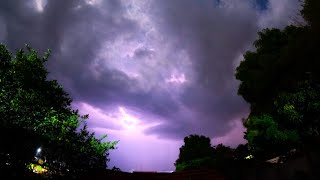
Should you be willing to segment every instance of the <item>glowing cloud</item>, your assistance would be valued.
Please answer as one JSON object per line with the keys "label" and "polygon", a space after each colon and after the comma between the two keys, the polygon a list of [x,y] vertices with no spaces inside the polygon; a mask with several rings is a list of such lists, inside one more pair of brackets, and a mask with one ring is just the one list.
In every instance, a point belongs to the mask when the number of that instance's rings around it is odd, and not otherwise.
{"label": "glowing cloud", "polygon": [[101,0],[86,0],[85,2],[90,5],[92,6],[96,6],[100,4],[101,4]]}
{"label": "glowing cloud", "polygon": [[187,81],[184,74],[179,74],[181,75],[177,76],[174,74],[172,74],[170,78],[165,80],[167,81],[165,82],[170,83],[182,84],[185,83]]}
{"label": "glowing cloud", "polygon": [[258,13],[251,0],[241,1],[231,0],[211,1],[177,0],[173,1],[139,0],[79,0],[75,1],[51,0],[9,1],[1,1],[0,10],[0,41],[6,43],[11,50],[23,47],[24,42],[44,53],[44,48],[51,48],[53,53],[46,65],[52,79],[57,79],[74,100],[73,108],[81,110],[81,114],[89,114],[88,128],[99,137],[105,133],[111,136],[109,140],[120,140],[119,149],[112,151],[110,166],[115,165],[123,170],[172,170],[174,162],[178,156],[183,137],[192,133],[202,134],[211,137],[215,143],[223,143],[227,145],[235,145],[243,142],[243,127],[240,118],[248,116],[249,107],[237,93],[238,83],[234,77],[234,71],[242,58],[242,54],[250,48],[258,30],[267,27],[283,27],[298,12],[299,0],[268,0],[268,8]]}
{"label": "glowing cloud", "polygon": [[42,11],[43,13],[44,8],[47,3],[47,0],[36,0],[34,1],[36,10],[41,13]]}
{"label": "glowing cloud", "polygon": [[119,108],[119,112],[120,112],[122,116],[121,118],[121,122],[123,126],[129,129],[135,128],[138,124],[138,120],[134,117],[130,115],[126,112],[125,108],[120,106]]}

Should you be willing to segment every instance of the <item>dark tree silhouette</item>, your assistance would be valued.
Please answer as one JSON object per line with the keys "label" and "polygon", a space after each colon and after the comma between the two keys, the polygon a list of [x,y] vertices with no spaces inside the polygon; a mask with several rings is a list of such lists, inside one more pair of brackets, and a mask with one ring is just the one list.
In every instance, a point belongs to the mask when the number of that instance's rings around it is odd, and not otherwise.
{"label": "dark tree silhouette", "polygon": [[303,17],[308,23],[313,28],[319,30],[320,26],[319,27],[320,23],[319,21],[320,17],[320,10],[319,12],[320,6],[320,2],[317,0],[304,0],[303,8],[301,12],[301,13]]}
{"label": "dark tree silhouette", "polygon": [[243,60],[237,68],[236,77],[241,83],[238,90],[238,94],[242,96],[246,101],[250,103],[251,111],[249,116],[244,123],[247,129],[245,137],[248,141],[250,150],[262,158],[287,151],[294,147],[298,147],[319,138],[320,118],[319,106],[320,100],[320,61],[319,46],[320,40],[319,21],[320,3],[316,0],[305,0],[301,13],[307,22],[307,26],[287,26],[284,30],[274,29],[266,29],[259,33],[259,37],[254,44],[257,50],[246,52]]}
{"label": "dark tree silhouette", "polygon": [[50,52],[45,53],[44,57],[39,57],[37,52],[26,45],[26,50],[20,49],[15,55],[11,54],[3,44],[0,44],[0,144],[1,169],[5,169],[20,172],[26,168],[26,164],[30,163],[35,155],[37,148],[42,147],[42,156],[46,158],[46,164],[50,172],[78,175],[87,170],[94,168],[106,168],[107,157],[109,149],[114,149],[117,142],[101,142],[106,136],[96,140],[94,133],[89,133],[86,128],[85,120],[89,115],[80,116],[77,110],[72,110],[71,105],[72,101],[68,95],[58,83],[56,80],[47,80],[48,73],[44,65],[48,58]]}
{"label": "dark tree silhouette", "polygon": [[184,138],[184,142],[185,144],[180,148],[180,152],[179,157],[175,162],[176,170],[177,171],[192,169],[211,167],[213,166],[213,159],[214,149],[211,145],[210,140],[210,138],[203,136],[195,135],[191,135]]}

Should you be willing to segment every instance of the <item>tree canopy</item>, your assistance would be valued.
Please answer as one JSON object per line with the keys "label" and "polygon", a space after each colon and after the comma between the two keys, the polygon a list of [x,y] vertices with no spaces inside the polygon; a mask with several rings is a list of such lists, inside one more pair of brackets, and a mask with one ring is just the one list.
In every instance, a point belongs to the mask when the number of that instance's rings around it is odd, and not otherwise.
{"label": "tree canopy", "polygon": [[184,138],[184,145],[180,149],[179,156],[175,163],[176,171],[180,171],[194,169],[211,169],[213,168],[222,172],[226,170],[233,160],[238,159],[244,159],[244,157],[248,155],[246,145],[240,146],[238,148],[234,149],[231,148],[222,144],[219,144],[212,147],[210,138],[204,136],[193,134],[195,135],[189,135]]}
{"label": "tree canopy", "polygon": [[184,170],[200,168],[205,167],[209,167],[213,165],[213,159],[214,149],[211,145],[210,138],[203,136],[195,135],[191,135],[184,138],[184,144],[180,149],[179,157],[176,161],[175,163],[176,169],[177,171]]}
{"label": "tree canopy", "polygon": [[248,141],[250,149],[260,157],[286,151],[293,147],[296,147],[309,141],[314,138],[319,138],[319,131],[320,125],[319,120],[320,86],[320,58],[318,45],[320,41],[319,34],[319,18],[320,3],[316,0],[305,0],[301,13],[308,25],[303,26],[288,26],[282,30],[278,29],[265,29],[258,33],[259,37],[254,43],[256,50],[245,52],[244,59],[236,69],[236,78],[241,82],[237,93],[250,103],[251,111],[249,116],[244,123],[247,129],[245,137]]}
{"label": "tree canopy", "polygon": [[42,154],[46,159],[46,163],[50,172],[57,172],[67,174],[77,174],[93,168],[106,168],[106,165],[109,149],[114,149],[117,142],[103,142],[106,135],[99,139],[95,138],[94,133],[90,133],[87,129],[86,122],[88,115],[80,116],[77,110],[73,110],[71,106],[72,101],[68,94],[64,91],[62,86],[55,80],[47,80],[48,72],[43,64],[49,59],[50,51],[46,52],[41,58],[36,51],[28,46],[24,49],[19,49],[15,55],[9,52],[4,44],[0,44],[0,137],[1,143],[0,148],[1,168],[12,169],[15,171],[21,171],[25,168],[25,164],[30,163],[36,152],[36,149],[40,147],[43,149]]}

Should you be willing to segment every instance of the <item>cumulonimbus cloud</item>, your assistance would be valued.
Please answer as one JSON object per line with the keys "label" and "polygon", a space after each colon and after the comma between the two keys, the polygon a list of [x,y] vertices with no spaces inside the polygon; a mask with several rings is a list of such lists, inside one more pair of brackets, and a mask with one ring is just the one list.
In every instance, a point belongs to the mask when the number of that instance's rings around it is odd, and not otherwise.
{"label": "cumulonimbus cloud", "polygon": [[[257,31],[269,24],[276,26],[285,25],[293,12],[299,9],[297,1],[281,1],[269,0],[263,11],[257,11],[256,1],[240,1],[232,0],[208,1],[181,0],[159,1],[79,0],[37,0],[31,1],[16,0],[1,2],[0,13],[0,40],[6,44],[12,50],[22,47],[26,42],[41,52],[48,48],[53,50],[52,56],[47,66],[51,73],[50,78],[58,79],[72,96],[75,102],[82,102],[106,111],[112,106],[116,108],[121,105],[139,112],[141,121],[145,123],[161,120],[158,125],[145,130],[145,134],[154,134],[159,137],[171,139],[182,139],[186,134],[199,133],[212,137],[225,136],[231,129],[230,122],[243,117],[248,113],[248,106],[237,94],[238,83],[234,77],[235,64],[239,63],[239,56],[249,48],[256,37]],[[91,119],[92,125],[99,126],[98,120]]]}

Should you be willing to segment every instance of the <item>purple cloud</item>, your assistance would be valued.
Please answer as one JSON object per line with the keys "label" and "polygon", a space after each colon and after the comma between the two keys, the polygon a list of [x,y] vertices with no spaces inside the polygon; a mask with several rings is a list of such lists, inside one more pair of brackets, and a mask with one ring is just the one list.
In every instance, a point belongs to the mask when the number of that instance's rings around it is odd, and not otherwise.
{"label": "purple cloud", "polygon": [[298,0],[283,1],[269,0],[264,11],[259,11],[255,0],[239,1],[235,0],[203,1],[189,0],[138,1],[130,0],[33,0],[29,1],[19,0],[1,1],[0,10],[0,41],[6,44],[13,51],[27,43],[41,52],[48,48],[53,49],[51,59],[46,65],[50,72],[50,77],[58,80],[74,100],[73,106],[80,109],[80,113],[89,113],[88,127],[99,136],[106,132],[109,136],[109,140],[120,140],[119,148],[111,154],[111,165],[116,165],[125,170],[171,170],[184,136],[194,133],[206,135],[212,138],[213,144],[222,143],[234,146],[245,141],[241,138],[244,130],[240,119],[246,117],[249,111],[248,106],[237,94],[238,82],[234,79],[235,68],[239,63],[244,52],[250,49],[258,31],[265,27],[283,27],[293,20],[300,7]]}

